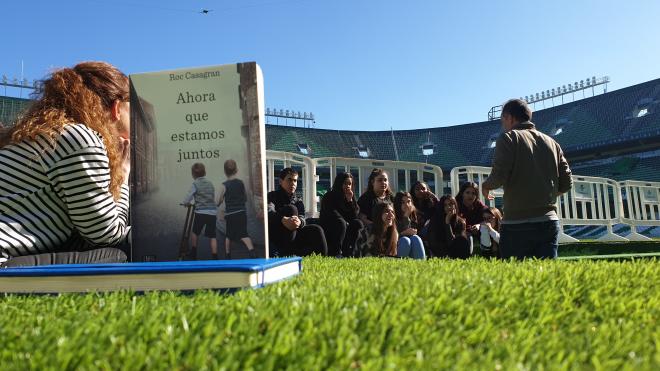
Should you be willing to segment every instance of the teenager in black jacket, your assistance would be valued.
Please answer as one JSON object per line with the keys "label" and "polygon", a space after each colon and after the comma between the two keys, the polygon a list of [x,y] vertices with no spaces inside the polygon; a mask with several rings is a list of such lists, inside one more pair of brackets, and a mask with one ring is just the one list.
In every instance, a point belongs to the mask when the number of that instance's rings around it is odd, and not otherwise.
{"label": "teenager in black jacket", "polygon": [[346,257],[353,256],[355,245],[359,231],[365,226],[359,218],[359,207],[353,191],[353,176],[349,173],[341,173],[336,176],[331,190],[324,195],[321,201],[320,221],[326,236],[328,247],[328,255],[333,256],[338,256],[342,255]]}

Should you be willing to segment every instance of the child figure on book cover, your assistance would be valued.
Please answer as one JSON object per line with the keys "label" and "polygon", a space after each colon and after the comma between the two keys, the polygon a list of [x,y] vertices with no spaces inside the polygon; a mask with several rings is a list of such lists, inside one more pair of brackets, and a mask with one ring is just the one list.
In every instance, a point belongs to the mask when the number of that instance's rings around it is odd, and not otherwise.
{"label": "child figure on book cover", "polygon": [[[130,76],[131,90],[131,126],[133,176],[131,184],[132,261],[165,261],[183,258],[212,259],[217,257],[228,239],[232,258],[267,257],[267,247],[264,220],[265,199],[265,133],[262,76],[260,68],[253,62],[136,74]],[[223,170],[228,160],[233,161],[245,194],[243,204],[232,198],[240,191],[234,189],[219,209],[235,208],[229,211],[231,236],[226,234],[224,224],[210,208],[206,212],[209,217],[202,217],[198,204],[191,218],[180,206],[183,190],[190,188],[191,166],[197,163],[203,164],[209,189],[213,188],[216,195],[227,192],[228,186],[220,183],[227,176]],[[208,218],[210,224],[195,225],[194,219]],[[216,224],[216,233],[211,233],[210,221],[212,216]],[[218,208],[217,199],[213,198],[213,207]],[[233,188],[239,188],[238,182],[231,182]],[[236,227],[242,223],[245,233]],[[244,211],[244,218],[239,215],[241,207]]]}
{"label": "child figure on book cover", "polygon": [[217,250],[216,229],[216,220],[217,208],[214,201],[215,197],[215,189],[212,182],[207,179],[205,167],[203,163],[196,163],[192,165],[191,172],[194,180],[182,204],[189,207],[194,199],[194,214],[191,238],[191,245],[189,253],[189,258],[193,260],[197,259],[197,249],[198,237],[204,228],[204,235],[209,239],[213,260],[218,258]]}
{"label": "child figure on book cover", "polygon": [[246,205],[247,198],[243,181],[237,178],[237,174],[238,170],[236,161],[230,159],[224,162],[224,172],[228,179],[223,183],[219,193],[217,205],[219,206],[224,202],[225,206],[224,215],[224,219],[226,223],[225,252],[226,259],[231,259],[231,241],[242,241],[246,246],[251,258],[255,257],[252,241],[248,234],[247,228]]}

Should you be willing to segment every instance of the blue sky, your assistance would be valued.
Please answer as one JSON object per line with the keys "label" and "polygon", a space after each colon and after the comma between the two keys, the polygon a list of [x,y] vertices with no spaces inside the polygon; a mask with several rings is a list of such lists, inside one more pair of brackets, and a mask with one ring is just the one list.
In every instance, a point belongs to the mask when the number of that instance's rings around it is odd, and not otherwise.
{"label": "blue sky", "polygon": [[[319,128],[368,130],[409,129],[460,124],[487,120],[487,110],[509,98],[523,96],[593,76],[611,76],[608,91],[660,78],[659,1],[479,1],[309,0],[176,1],[164,0],[68,1],[26,0],[4,1],[0,11],[4,40],[0,55],[0,74],[20,77],[22,60],[26,79],[42,78],[53,67],[69,66],[84,60],[105,60],[130,73],[257,60],[264,72],[266,107],[314,112]],[[208,14],[199,14],[200,9],[212,9]]]}

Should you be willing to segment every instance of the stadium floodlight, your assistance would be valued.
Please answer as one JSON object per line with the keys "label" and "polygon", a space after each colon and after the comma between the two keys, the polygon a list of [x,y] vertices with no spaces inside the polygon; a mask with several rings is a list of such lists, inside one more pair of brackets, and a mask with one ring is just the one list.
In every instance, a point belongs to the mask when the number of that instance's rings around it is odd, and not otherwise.
{"label": "stadium floodlight", "polygon": [[427,144],[422,145],[422,154],[426,156],[429,156],[434,154],[434,144],[430,143],[425,143]]}
{"label": "stadium floodlight", "polygon": [[541,98],[544,99],[545,99],[546,95],[545,96],[545,91],[542,91],[541,94]]}
{"label": "stadium floodlight", "polygon": [[534,99],[539,100],[540,100],[539,93],[536,93],[536,98]]}
{"label": "stadium floodlight", "polygon": [[300,153],[301,153],[304,155],[308,155],[311,153],[311,149],[308,144],[304,143],[298,143],[297,146],[298,149]]}
{"label": "stadium floodlight", "polygon": [[584,80],[580,80],[580,88],[583,88],[584,86]]}
{"label": "stadium floodlight", "polygon": [[358,146],[357,149],[359,157],[364,158],[368,158],[369,156],[369,151],[367,147],[362,145],[360,146]]}

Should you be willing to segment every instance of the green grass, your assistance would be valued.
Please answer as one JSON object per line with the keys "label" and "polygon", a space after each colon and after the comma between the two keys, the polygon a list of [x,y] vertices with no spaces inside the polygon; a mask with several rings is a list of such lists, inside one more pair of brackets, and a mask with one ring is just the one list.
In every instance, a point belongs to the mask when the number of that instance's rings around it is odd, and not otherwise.
{"label": "green grass", "polygon": [[577,243],[563,244],[559,246],[558,253],[560,257],[571,256],[596,255],[633,254],[637,254],[660,253],[660,241],[656,240],[651,241],[631,242],[604,242],[592,240],[593,241],[581,241]]}
{"label": "green grass", "polygon": [[189,296],[172,293],[154,293],[136,296],[130,293],[48,296],[0,296],[0,366],[1,370],[29,369],[142,369],[146,370],[247,369],[398,369],[537,370],[541,369],[660,370],[660,337],[658,330],[660,269],[655,259],[616,261],[542,261],[508,262],[474,259],[466,261],[420,261],[385,259],[336,259],[312,257],[304,259],[304,272],[300,277],[257,290],[242,291],[230,296],[201,291]]}

